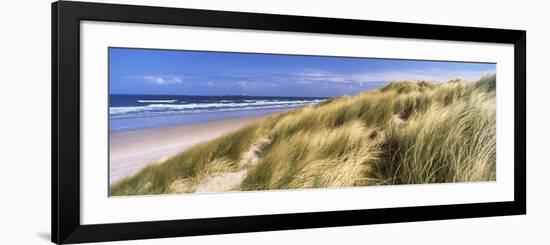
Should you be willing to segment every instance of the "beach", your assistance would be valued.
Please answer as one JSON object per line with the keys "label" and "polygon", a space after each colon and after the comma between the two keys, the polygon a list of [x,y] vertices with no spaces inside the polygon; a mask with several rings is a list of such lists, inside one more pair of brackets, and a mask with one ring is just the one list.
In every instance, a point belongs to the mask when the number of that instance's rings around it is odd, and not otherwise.
{"label": "beach", "polygon": [[109,183],[112,184],[119,180],[136,172],[140,169],[149,164],[161,161],[166,158],[172,156],[200,143],[211,140],[223,135],[237,130],[243,127],[262,120],[269,115],[231,118],[200,123],[158,128],[152,128],[111,133],[109,139]]}
{"label": "beach", "polygon": [[496,181],[496,63],[374,58],[199,51],[110,48],[109,53],[109,72],[108,127],[110,139],[109,196],[207,193],[394,185]]}

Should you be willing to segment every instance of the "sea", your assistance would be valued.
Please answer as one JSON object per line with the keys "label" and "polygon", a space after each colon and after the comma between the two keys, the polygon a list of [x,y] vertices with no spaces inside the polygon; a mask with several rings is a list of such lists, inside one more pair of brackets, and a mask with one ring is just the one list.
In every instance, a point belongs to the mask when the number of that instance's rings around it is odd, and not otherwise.
{"label": "sea", "polygon": [[109,97],[109,128],[110,132],[117,132],[151,128],[158,128],[179,125],[202,123],[212,121],[233,118],[265,115],[296,108],[310,104],[316,104],[328,98],[324,97],[283,97],[261,96],[232,95],[222,96],[200,96],[178,95],[145,95],[111,94]]}

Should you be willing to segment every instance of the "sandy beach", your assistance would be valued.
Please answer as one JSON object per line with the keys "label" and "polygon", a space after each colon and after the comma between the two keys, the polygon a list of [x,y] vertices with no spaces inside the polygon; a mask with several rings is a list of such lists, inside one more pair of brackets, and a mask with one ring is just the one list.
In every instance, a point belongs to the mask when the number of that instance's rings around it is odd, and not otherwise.
{"label": "sandy beach", "polygon": [[261,120],[268,115],[263,116],[235,118],[213,121],[205,123],[150,129],[111,133],[109,141],[109,182],[111,184],[122,178],[132,174],[148,164],[160,160],[178,153],[197,144],[213,139],[236,130],[242,127]]}

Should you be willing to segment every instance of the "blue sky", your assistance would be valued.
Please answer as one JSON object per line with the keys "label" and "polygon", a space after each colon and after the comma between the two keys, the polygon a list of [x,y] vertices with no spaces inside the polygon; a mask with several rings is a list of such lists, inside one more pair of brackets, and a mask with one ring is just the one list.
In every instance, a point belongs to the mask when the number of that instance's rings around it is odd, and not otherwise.
{"label": "blue sky", "polygon": [[285,96],[326,97],[354,94],[375,87],[380,86],[381,82],[403,80],[426,80],[437,82],[458,78],[474,80],[485,74],[495,72],[496,64],[453,62],[440,62],[428,61],[333,57],[236,53],[162,50],[110,48],[110,75],[110,94],[144,94],[211,95],[244,94],[262,96]]}

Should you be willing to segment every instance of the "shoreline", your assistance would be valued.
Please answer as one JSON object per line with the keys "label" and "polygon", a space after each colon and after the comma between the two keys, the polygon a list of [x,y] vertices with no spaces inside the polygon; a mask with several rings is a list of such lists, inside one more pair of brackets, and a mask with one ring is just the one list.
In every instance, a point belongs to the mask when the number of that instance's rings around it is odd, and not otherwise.
{"label": "shoreline", "polygon": [[205,123],[227,119],[253,117],[268,115],[279,112],[291,110],[302,107],[303,106],[286,106],[288,107],[266,108],[255,108],[244,110],[214,111],[210,111],[189,113],[162,115],[145,115],[137,117],[111,117],[110,114],[109,125],[109,133],[116,133],[140,130],[164,128],[171,127]]}
{"label": "shoreline", "polygon": [[203,123],[189,124],[159,128],[142,129],[130,131],[114,132],[109,134],[109,185],[125,177],[135,173],[142,168],[147,165],[176,154],[196,145],[216,138],[228,133],[235,131],[243,127],[260,121],[274,113],[264,115],[223,119]]}

